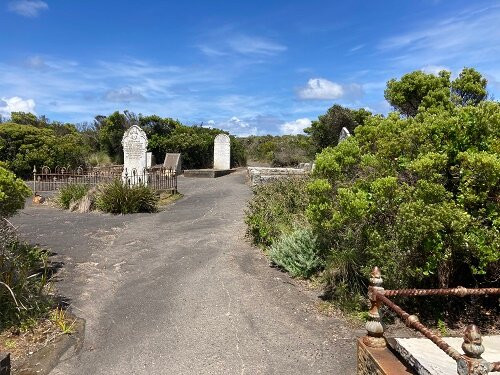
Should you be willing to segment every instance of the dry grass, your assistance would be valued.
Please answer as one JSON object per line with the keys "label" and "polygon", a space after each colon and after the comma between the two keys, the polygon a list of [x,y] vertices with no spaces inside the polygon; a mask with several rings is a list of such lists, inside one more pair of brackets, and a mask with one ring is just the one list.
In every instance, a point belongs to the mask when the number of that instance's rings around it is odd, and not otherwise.
{"label": "dry grass", "polygon": [[12,328],[0,333],[0,352],[9,352],[11,355],[11,360],[18,363],[23,361],[31,355],[54,341],[59,336],[65,334],[72,334],[75,319],[61,309],[55,309],[49,314],[49,318],[38,321],[23,329],[19,328]]}

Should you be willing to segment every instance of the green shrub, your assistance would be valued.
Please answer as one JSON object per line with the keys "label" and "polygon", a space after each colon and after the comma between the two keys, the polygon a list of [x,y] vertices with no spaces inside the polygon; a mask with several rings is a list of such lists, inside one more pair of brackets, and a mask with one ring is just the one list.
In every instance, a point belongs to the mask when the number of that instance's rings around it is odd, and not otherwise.
{"label": "green shrub", "polygon": [[24,208],[25,200],[31,193],[31,191],[21,179],[17,178],[14,173],[4,168],[0,164],[0,220],[4,217],[8,217],[14,214],[19,209]]}
{"label": "green shrub", "polygon": [[365,124],[356,128],[356,134],[334,148],[327,148],[317,157],[314,180],[308,186],[310,204],[307,209],[307,216],[322,247],[328,253],[326,266],[329,276],[328,291],[339,298],[355,295],[362,290],[372,266],[379,265],[383,270],[385,287],[390,288],[467,286],[471,287],[493,285],[500,275],[500,206],[497,201],[500,194],[500,160],[499,156],[500,122],[500,102],[485,102],[476,106],[422,109],[414,118],[403,118],[393,113],[386,118],[373,116]]}
{"label": "green shrub", "polygon": [[43,292],[47,282],[47,253],[39,248],[20,241],[16,237],[14,231],[10,228],[5,220],[0,219],[0,332],[11,326],[21,326],[26,322],[37,318],[47,313],[51,306],[50,298]]}
{"label": "green shrub", "polygon": [[58,194],[57,201],[60,206],[65,209],[69,209],[70,205],[75,202],[76,202],[85,196],[89,189],[89,187],[85,185],[79,184],[69,184],[64,186],[59,190]]}
{"label": "green shrub", "polygon": [[294,277],[308,278],[324,265],[320,256],[316,242],[316,238],[310,229],[299,229],[289,234],[285,234],[277,241],[272,245],[269,251],[269,256],[274,263],[290,273]]}
{"label": "green shrub", "polygon": [[286,166],[295,166],[303,162],[310,162],[314,157],[314,148],[310,141],[310,137],[303,135],[291,135],[275,136],[268,135],[264,136],[251,136],[239,139],[245,150],[249,160],[256,161],[263,163],[267,163],[277,167]]}
{"label": "green shrub", "polygon": [[305,217],[304,213],[308,203],[308,198],[306,190],[307,183],[307,179],[303,178],[289,178],[285,179],[280,179],[255,187],[252,198],[249,203],[247,208],[245,221],[248,226],[248,233],[252,238],[254,243],[258,245],[269,246],[278,238],[293,231],[295,225],[301,224],[305,222]]}
{"label": "green shrub", "polygon": [[45,165],[54,169],[57,165],[67,167],[76,167],[84,164],[85,158],[88,152],[88,148],[84,143],[80,134],[76,132],[63,135],[57,135],[52,127],[40,128],[29,125],[22,125],[11,123],[0,124],[0,159],[6,162],[8,168],[22,178],[32,178],[33,166],[40,168]]}
{"label": "green shrub", "polygon": [[142,212],[155,212],[157,209],[158,196],[151,188],[142,185],[136,186],[130,186],[123,184],[121,180],[116,180],[112,183],[101,187],[97,195],[96,206],[101,211],[114,214],[126,214]]}

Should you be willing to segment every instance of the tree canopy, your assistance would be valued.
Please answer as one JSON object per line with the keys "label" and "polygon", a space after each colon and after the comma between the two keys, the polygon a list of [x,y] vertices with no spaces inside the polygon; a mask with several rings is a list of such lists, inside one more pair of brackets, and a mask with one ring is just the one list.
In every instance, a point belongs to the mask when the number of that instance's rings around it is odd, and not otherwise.
{"label": "tree canopy", "polygon": [[312,122],[311,126],[305,129],[305,133],[310,135],[312,144],[315,146],[317,152],[318,152],[327,147],[337,145],[340,133],[343,127],[347,128],[351,134],[353,133],[355,128],[363,123],[371,114],[370,112],[364,109],[354,110],[336,104],[329,108],[326,114],[319,116],[317,120]]}
{"label": "tree canopy", "polygon": [[487,80],[478,72],[472,68],[464,68],[457,79],[450,81],[450,72],[443,70],[436,75],[420,71],[416,71],[403,75],[400,80],[392,79],[387,83],[387,87],[384,93],[386,100],[392,105],[395,110],[408,117],[412,117],[416,115],[421,107],[425,108],[436,107],[450,108],[455,103],[462,105],[476,105],[486,98],[487,94],[486,89]]}

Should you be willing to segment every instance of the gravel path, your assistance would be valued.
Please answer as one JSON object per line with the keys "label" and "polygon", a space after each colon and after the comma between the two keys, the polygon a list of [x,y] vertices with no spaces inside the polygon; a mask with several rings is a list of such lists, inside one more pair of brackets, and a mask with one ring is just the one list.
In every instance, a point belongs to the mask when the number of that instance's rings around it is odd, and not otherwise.
{"label": "gravel path", "polygon": [[59,273],[58,290],[69,298],[74,313],[87,321],[83,347],[79,350],[69,350],[51,374],[344,374],[355,374],[355,337],[364,332],[350,328],[343,320],[320,315],[315,307],[318,295],[305,289],[285,274],[271,267],[260,251],[249,244],[245,237],[244,208],[251,195],[243,171],[216,179],[179,179],[179,190],[185,196],[160,213],[117,216],[71,213],[47,207],[28,207],[13,220],[25,237],[51,249],[57,254],[53,258],[65,264]]}

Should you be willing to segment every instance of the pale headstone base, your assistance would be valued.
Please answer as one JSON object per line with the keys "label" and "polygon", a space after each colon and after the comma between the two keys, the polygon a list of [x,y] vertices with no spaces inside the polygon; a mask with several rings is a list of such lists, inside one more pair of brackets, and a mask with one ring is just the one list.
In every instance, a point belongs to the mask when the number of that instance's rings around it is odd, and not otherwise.
{"label": "pale headstone base", "polygon": [[215,178],[224,176],[229,174],[235,172],[235,169],[216,170],[214,169],[194,169],[190,170],[184,170],[183,174],[184,174],[185,177],[189,177],[210,178]]}

